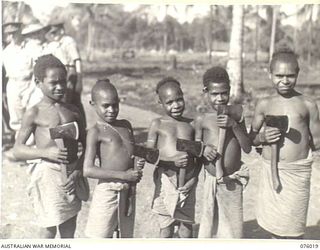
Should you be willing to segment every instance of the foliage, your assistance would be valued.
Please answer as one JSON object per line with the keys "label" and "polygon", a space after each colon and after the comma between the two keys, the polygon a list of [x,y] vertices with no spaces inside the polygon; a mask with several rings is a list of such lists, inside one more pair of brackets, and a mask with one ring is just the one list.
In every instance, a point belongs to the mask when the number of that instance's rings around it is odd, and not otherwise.
{"label": "foliage", "polygon": [[[150,5],[142,5],[134,11],[126,12],[122,5],[108,4],[78,3],[73,3],[64,8],[58,7],[51,12],[50,20],[62,20],[65,24],[66,32],[76,39],[81,50],[86,50],[91,46],[97,50],[116,49],[127,49],[164,50],[164,36],[167,35],[167,50],[185,51],[189,50],[201,52],[206,52],[210,49],[227,51],[231,32],[232,6],[215,5],[211,8],[212,17],[209,10],[207,15],[194,18],[192,22],[179,23],[174,16],[167,16],[163,21],[159,21],[155,18],[150,18]],[[282,26],[279,19],[276,36],[276,47],[284,43],[295,49],[301,57],[306,58],[311,55],[314,63],[320,58],[320,49],[318,45],[320,24],[319,17],[320,13],[317,13],[318,20],[312,20],[312,42],[309,38],[310,13],[313,9],[313,5],[303,5],[296,14],[302,27],[297,30],[291,25]],[[266,12],[265,18],[258,15],[259,35],[258,47],[260,52],[265,52],[269,51],[272,16],[272,5],[262,5],[258,7]],[[255,25],[257,15],[255,6],[247,5],[245,9],[244,52],[254,53],[256,40]],[[12,2],[2,1],[3,22],[14,21],[18,7],[18,2]],[[37,21],[32,12],[31,8],[25,4],[22,20],[25,24]],[[186,12],[191,11],[194,5],[187,5]],[[74,23],[75,19],[79,20],[77,28]],[[93,33],[88,32],[90,27],[94,27]],[[279,18],[285,18],[285,13],[281,13]]]}

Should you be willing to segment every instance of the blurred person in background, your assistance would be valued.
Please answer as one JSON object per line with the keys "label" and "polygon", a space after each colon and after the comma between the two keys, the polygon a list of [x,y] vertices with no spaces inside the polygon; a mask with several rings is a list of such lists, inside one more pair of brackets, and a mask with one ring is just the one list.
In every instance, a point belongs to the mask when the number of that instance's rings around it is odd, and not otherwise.
{"label": "blurred person in background", "polygon": [[8,110],[10,118],[9,123],[10,128],[16,133],[19,129],[21,125],[21,119],[24,112],[29,99],[31,93],[30,89],[32,74],[32,61],[30,56],[25,48],[25,42],[23,41],[23,37],[21,33],[22,29],[22,23],[7,23],[3,25],[3,32],[5,35],[4,39],[7,45],[3,51],[3,66],[7,76],[8,80],[6,88],[6,91]]}

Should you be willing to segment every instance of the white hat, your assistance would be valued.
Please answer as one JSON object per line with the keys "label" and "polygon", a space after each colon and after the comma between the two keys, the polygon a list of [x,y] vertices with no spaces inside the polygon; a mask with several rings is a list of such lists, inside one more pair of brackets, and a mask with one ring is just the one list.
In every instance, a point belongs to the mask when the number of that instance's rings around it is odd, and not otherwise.
{"label": "white hat", "polygon": [[46,27],[39,23],[33,23],[35,24],[31,24],[25,27],[22,31],[22,35],[25,35],[38,32],[39,31]]}

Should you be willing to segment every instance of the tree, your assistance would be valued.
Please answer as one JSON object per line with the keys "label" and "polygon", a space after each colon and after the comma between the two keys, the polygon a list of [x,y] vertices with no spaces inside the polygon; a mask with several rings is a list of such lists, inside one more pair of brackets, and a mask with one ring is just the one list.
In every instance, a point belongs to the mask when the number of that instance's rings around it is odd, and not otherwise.
{"label": "tree", "polygon": [[243,38],[244,16],[244,5],[234,5],[233,8],[232,28],[231,33],[229,52],[229,58],[227,64],[227,69],[230,79],[231,88],[230,95],[232,100],[236,101],[240,101],[241,97],[244,92],[243,79],[243,72],[242,68],[243,62],[242,56],[243,50]]}
{"label": "tree", "polygon": [[270,47],[269,52],[269,61],[271,60],[274,50],[275,46],[275,42],[277,29],[277,23],[279,10],[279,6],[273,6],[272,26],[271,31]]}

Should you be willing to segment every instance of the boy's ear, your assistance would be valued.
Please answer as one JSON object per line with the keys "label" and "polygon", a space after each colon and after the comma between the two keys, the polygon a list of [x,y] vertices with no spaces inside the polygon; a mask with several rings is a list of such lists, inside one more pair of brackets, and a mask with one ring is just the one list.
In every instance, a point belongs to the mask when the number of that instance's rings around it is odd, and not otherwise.
{"label": "boy's ear", "polygon": [[158,95],[158,102],[157,100],[158,104],[162,104],[160,97]]}
{"label": "boy's ear", "polygon": [[90,99],[89,104],[93,106],[95,103],[95,102],[91,100]]}
{"label": "boy's ear", "polygon": [[203,90],[202,88],[203,93],[207,93],[208,92],[208,88],[207,87],[203,87]]}
{"label": "boy's ear", "polygon": [[38,80],[35,76],[34,80],[37,86],[40,82],[39,79]]}

